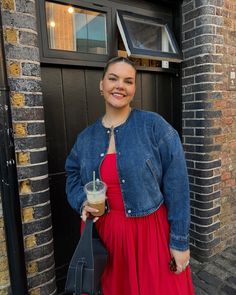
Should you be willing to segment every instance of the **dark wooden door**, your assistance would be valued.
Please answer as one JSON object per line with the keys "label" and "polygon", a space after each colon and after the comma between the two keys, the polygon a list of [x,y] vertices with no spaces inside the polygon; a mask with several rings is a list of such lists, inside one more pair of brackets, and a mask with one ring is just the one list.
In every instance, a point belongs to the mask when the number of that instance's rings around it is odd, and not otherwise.
{"label": "dark wooden door", "polygon": [[[66,199],[65,190],[65,177],[64,166],[65,160],[76,138],[77,134],[89,124],[93,122],[104,113],[104,102],[99,90],[99,83],[103,71],[96,69],[68,68],[56,66],[42,66],[42,78],[47,140],[51,202],[55,257],[58,294],[63,294],[66,273],[69,261],[72,255],[79,238],[80,230],[80,218],[69,206]],[[137,76],[137,88],[135,97],[132,106],[138,108],[157,112],[164,116],[167,120],[177,128],[179,120],[178,101],[176,78],[173,74],[150,72],[139,72]]]}

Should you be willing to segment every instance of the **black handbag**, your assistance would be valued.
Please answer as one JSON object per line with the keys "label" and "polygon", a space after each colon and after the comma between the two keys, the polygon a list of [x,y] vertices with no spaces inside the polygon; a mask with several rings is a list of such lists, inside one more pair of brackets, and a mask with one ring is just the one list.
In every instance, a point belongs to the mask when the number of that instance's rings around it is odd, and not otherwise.
{"label": "black handbag", "polygon": [[92,295],[101,294],[101,277],[105,268],[107,261],[108,253],[97,233],[96,228],[92,219],[87,218],[84,229],[78,244],[69,265],[65,287],[65,291],[76,295],[80,295],[84,293]]}

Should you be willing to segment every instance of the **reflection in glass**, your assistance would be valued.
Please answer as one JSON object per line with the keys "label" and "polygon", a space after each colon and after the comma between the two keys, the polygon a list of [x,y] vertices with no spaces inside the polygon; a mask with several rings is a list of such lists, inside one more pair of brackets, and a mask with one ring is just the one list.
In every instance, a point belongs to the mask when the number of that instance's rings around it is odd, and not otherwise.
{"label": "reflection in glass", "polygon": [[147,50],[167,52],[172,53],[176,53],[172,44],[170,41],[170,37],[166,28],[166,26],[149,21],[142,20],[127,16],[124,16],[124,18],[128,32],[130,36],[131,41],[134,48]]}
{"label": "reflection in glass", "polygon": [[59,4],[46,1],[46,8],[47,28],[49,44],[49,48],[54,49],[80,52],[84,53],[107,54],[107,45],[106,22],[106,15],[100,12]]}

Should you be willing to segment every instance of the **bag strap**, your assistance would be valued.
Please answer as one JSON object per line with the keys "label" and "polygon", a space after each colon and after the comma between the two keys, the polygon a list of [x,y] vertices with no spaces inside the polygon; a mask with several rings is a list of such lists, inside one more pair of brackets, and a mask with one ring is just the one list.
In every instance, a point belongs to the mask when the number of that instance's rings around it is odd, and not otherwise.
{"label": "bag strap", "polygon": [[82,295],[82,291],[83,277],[83,269],[85,265],[85,261],[81,259],[80,261],[79,259],[77,266],[76,264],[75,279],[75,295]]}

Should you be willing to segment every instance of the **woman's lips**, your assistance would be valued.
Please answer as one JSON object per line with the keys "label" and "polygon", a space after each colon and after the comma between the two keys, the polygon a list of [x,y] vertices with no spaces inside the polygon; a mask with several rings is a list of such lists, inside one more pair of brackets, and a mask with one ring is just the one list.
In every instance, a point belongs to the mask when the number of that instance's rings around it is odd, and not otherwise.
{"label": "woman's lips", "polygon": [[118,99],[121,99],[125,97],[125,95],[121,93],[115,93],[117,92],[113,93],[112,92],[112,96]]}

